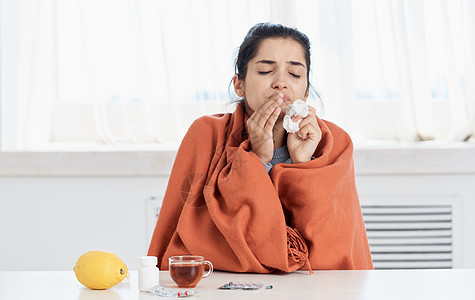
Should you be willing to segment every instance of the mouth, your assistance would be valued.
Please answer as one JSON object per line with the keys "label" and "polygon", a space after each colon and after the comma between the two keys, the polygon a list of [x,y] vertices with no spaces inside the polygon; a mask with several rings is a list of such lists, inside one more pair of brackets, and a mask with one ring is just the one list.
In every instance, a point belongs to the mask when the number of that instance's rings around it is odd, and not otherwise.
{"label": "mouth", "polygon": [[290,98],[286,95],[284,93],[280,92],[281,93],[278,93],[272,96],[271,99],[276,100],[280,97],[282,98],[284,103],[291,103],[291,102]]}

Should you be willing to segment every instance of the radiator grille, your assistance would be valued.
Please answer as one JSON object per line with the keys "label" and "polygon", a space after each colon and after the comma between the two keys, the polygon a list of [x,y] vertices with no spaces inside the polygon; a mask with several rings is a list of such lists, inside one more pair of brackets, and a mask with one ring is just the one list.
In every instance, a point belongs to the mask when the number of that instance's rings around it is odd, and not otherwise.
{"label": "radiator grille", "polygon": [[448,269],[453,267],[452,205],[363,205],[361,206],[375,269],[426,269],[431,268]]}

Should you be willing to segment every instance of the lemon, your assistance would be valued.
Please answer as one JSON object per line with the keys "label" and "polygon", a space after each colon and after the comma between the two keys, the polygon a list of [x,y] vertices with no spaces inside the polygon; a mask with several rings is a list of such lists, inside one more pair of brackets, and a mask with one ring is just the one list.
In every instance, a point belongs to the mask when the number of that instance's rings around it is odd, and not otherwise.
{"label": "lemon", "polygon": [[112,253],[105,251],[90,251],[80,256],[74,268],[73,269],[79,282],[92,289],[107,289],[117,284],[125,278],[127,274],[127,267],[119,257]]}

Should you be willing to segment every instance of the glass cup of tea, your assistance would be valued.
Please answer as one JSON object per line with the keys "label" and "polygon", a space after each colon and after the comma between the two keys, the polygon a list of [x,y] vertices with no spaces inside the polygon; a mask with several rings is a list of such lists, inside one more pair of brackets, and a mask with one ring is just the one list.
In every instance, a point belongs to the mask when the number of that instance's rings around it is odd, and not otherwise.
{"label": "glass cup of tea", "polygon": [[[181,288],[194,288],[201,279],[209,277],[213,271],[213,266],[211,262],[206,260],[202,256],[186,255],[181,256],[173,256],[169,258],[169,272],[171,277],[176,284]],[[207,271],[204,275],[205,270],[205,266],[209,266]]]}

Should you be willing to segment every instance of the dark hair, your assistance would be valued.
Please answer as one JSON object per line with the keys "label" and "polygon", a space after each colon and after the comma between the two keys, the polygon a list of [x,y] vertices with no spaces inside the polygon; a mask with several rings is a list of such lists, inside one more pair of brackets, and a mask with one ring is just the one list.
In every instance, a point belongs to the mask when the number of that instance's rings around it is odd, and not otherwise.
{"label": "dark hair", "polygon": [[262,42],[268,38],[291,38],[300,44],[303,48],[307,67],[307,79],[309,84],[310,60],[310,43],[309,39],[306,35],[294,28],[287,27],[280,24],[262,23],[258,23],[249,30],[240,47],[235,64],[235,72],[240,80],[244,80],[246,76],[249,61],[255,57]]}
{"label": "dark hair", "polygon": [[310,40],[306,35],[295,28],[291,28],[280,24],[262,23],[258,23],[251,28],[248,32],[239,48],[236,60],[234,64],[235,72],[240,80],[244,80],[247,74],[249,61],[253,59],[256,56],[260,46],[263,41],[268,38],[289,38],[299,43],[303,47],[307,68],[307,83],[310,93],[315,93],[320,100],[320,95],[313,88],[310,83],[310,77],[309,79],[311,62],[310,55]]}

